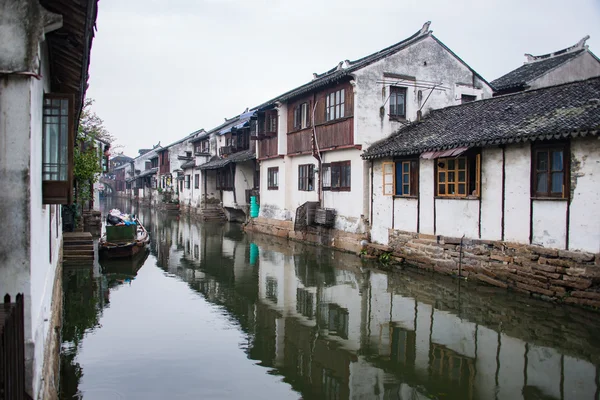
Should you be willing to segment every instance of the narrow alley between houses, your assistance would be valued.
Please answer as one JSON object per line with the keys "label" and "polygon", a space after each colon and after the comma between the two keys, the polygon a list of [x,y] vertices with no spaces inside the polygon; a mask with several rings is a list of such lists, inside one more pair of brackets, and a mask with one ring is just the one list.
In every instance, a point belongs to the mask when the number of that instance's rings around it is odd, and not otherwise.
{"label": "narrow alley between houses", "polygon": [[116,206],[136,212],[153,239],[149,251],[130,261],[96,261],[93,266],[64,266],[64,318],[61,364],[61,398],[112,399],[272,398],[276,399],[598,399],[600,362],[599,323],[592,312],[531,299],[495,288],[411,270],[386,273],[351,254],[258,234],[244,234],[238,224],[199,222],[116,199],[107,199],[103,212]]}

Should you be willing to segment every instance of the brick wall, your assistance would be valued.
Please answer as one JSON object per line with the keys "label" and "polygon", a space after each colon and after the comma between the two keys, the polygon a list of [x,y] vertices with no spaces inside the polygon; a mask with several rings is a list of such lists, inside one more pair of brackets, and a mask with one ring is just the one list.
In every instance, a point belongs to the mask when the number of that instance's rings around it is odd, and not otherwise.
{"label": "brick wall", "polygon": [[498,287],[510,289],[547,300],[600,308],[600,254],[595,254],[554,249],[537,246],[495,241],[464,239],[461,246],[461,238],[425,235],[395,230],[389,230],[389,248],[371,248],[370,254],[388,250],[395,257],[402,258],[407,264],[449,275],[461,275],[470,279],[475,279]]}

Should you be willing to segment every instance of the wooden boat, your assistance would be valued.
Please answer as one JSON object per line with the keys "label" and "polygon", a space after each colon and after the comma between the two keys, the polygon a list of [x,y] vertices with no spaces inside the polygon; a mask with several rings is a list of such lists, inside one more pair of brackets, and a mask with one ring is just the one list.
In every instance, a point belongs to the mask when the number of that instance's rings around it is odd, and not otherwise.
{"label": "wooden boat", "polygon": [[134,256],[144,250],[149,243],[149,234],[137,218],[134,218],[135,225],[121,225],[111,226],[107,225],[105,234],[101,237],[98,243],[99,254],[100,258],[125,258]]}
{"label": "wooden boat", "polygon": [[[142,249],[139,253],[129,258],[106,259],[100,262],[101,270],[103,274],[107,277],[109,283],[117,282],[130,281],[136,277],[139,270],[141,268],[148,257],[150,251],[147,247]],[[111,288],[113,285],[109,285]]]}

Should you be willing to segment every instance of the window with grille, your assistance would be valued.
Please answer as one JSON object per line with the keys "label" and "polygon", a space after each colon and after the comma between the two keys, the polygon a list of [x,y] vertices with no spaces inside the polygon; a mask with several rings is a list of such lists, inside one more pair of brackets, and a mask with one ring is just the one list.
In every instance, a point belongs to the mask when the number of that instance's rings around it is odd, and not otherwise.
{"label": "window with grille", "polygon": [[312,191],[314,187],[313,188],[314,174],[314,165],[312,164],[299,165],[298,176],[298,191]]}
{"label": "window with grille", "polygon": [[400,87],[394,87],[393,85],[390,89],[389,110],[389,114],[390,118],[406,118],[406,88]]}
{"label": "window with grille", "polygon": [[339,191],[351,191],[351,161],[341,161],[339,162],[334,162],[322,165],[323,172],[322,175],[322,186],[324,190]]}
{"label": "window with grille", "polygon": [[325,103],[325,113],[326,121],[329,121],[345,117],[345,89],[341,89],[331,93],[326,96]]}
{"label": "window with grille", "polygon": [[268,168],[267,172],[268,176],[267,178],[268,182],[268,190],[278,190],[278,181],[279,183],[278,174],[278,167],[271,167],[273,168]]}
{"label": "window with grille", "polygon": [[532,179],[532,193],[534,197],[549,197],[568,198],[568,184],[567,177],[568,155],[566,142],[558,144],[534,144],[532,147],[533,158]]}
{"label": "window with grille", "polygon": [[309,125],[309,110],[308,103],[306,102],[296,106],[294,109],[294,130],[306,129]]}
{"label": "window with grille", "polygon": [[476,154],[471,156],[465,156],[453,158],[441,158],[436,160],[436,194],[440,197],[456,197],[479,196],[480,190],[480,154]]}

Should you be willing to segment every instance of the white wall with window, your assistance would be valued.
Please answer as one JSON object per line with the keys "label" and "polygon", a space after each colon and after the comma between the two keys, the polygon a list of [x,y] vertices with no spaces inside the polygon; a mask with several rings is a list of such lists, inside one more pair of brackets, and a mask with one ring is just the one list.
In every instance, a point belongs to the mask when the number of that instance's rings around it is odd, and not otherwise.
{"label": "white wall with window", "polygon": [[[271,218],[281,220],[286,220],[291,219],[291,213],[286,211],[285,198],[285,194],[290,186],[294,187],[298,183],[292,182],[286,178],[289,168],[289,163],[285,163],[282,158],[273,159],[260,161],[260,183],[260,206],[259,217]],[[277,186],[271,186],[274,171],[276,171],[277,181]]]}
{"label": "white wall with window", "polygon": [[[600,172],[600,144],[594,137],[561,141],[548,141],[469,150],[456,156],[430,159],[413,158],[418,167],[418,177],[406,177],[407,158],[374,162],[372,240],[381,243],[388,243],[388,229],[392,229],[438,235],[535,244],[553,248],[588,251],[595,253],[600,251],[600,188],[593,180]],[[405,194],[405,181],[418,182],[419,190],[416,196]]]}

